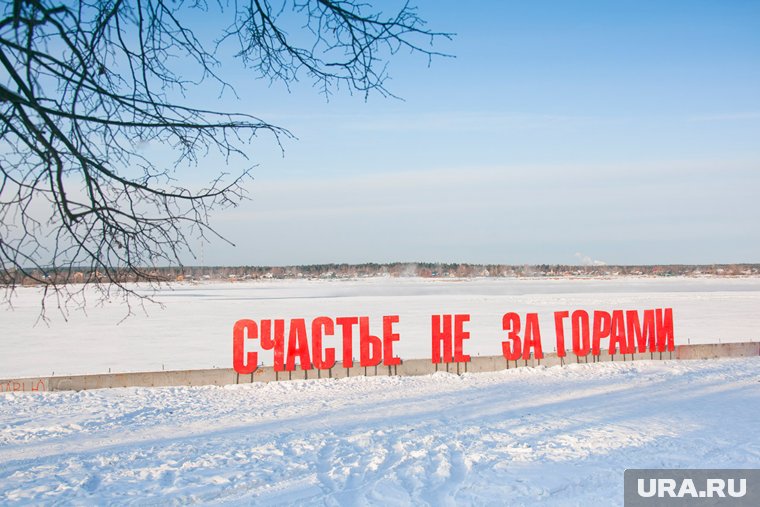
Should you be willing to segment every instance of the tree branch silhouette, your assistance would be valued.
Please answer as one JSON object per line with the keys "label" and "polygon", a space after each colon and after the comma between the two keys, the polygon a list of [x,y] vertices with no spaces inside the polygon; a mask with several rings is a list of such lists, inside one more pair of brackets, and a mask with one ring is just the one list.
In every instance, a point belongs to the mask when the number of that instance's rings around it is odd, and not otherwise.
{"label": "tree branch silhouette", "polygon": [[[107,294],[114,289],[122,295],[143,297],[127,281],[161,282],[155,266],[182,264],[182,255],[192,255],[191,242],[220,237],[209,222],[212,211],[234,206],[247,197],[245,186],[253,167],[231,176],[222,168],[212,168],[210,181],[202,188],[192,189],[178,183],[173,174],[186,164],[200,164],[209,156],[251,160],[251,139],[263,133],[271,134],[278,145],[291,132],[254,116],[192,107],[181,97],[190,89],[211,83],[234,92],[222,66],[223,52],[234,46],[234,57],[249,71],[252,78],[288,84],[306,78],[328,96],[343,87],[352,93],[393,95],[386,87],[388,59],[403,50],[433,58],[443,54],[433,50],[433,42],[452,35],[428,30],[414,7],[405,4],[388,16],[361,2],[320,0],[268,0],[211,4],[200,1],[136,0],[12,0],[0,14],[0,266],[0,281],[7,289],[5,299],[9,303],[16,285],[26,282],[40,285],[56,296],[60,309],[72,302],[70,282],[88,281]],[[191,20],[206,15],[223,19],[223,27],[212,42],[206,42]],[[176,160],[168,165],[141,150],[147,142],[170,148]],[[201,77],[192,81],[188,68]]]}

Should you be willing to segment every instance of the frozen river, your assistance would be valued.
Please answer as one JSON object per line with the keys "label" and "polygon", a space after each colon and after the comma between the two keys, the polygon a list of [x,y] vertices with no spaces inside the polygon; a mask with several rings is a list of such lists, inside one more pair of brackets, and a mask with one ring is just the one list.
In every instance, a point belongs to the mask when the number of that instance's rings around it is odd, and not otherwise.
{"label": "frozen river", "polygon": [[[229,283],[175,284],[158,292],[154,298],[165,305],[146,305],[147,316],[140,311],[119,324],[127,309],[118,299],[96,306],[96,297],[92,294],[86,313],[77,310],[64,319],[52,309],[47,312],[51,322],[35,324],[40,310],[40,291],[33,288],[20,288],[13,302],[14,309],[0,312],[0,330],[3,336],[3,352],[0,356],[0,377],[87,373],[192,368],[231,367],[231,329],[236,320],[246,318],[255,319],[369,316],[372,334],[380,334],[382,315],[400,315],[394,329],[401,336],[393,351],[403,359],[430,357],[430,315],[435,314],[471,314],[465,352],[472,355],[498,355],[505,334],[500,325],[504,312],[537,312],[540,318],[544,352],[554,350],[553,312],[563,310],[638,310],[673,307],[676,344],[760,340],[760,278],[736,278],[492,279],[371,278],[351,280],[272,280]],[[263,353],[259,358],[271,365],[271,354]],[[340,350],[340,343],[325,343]]]}

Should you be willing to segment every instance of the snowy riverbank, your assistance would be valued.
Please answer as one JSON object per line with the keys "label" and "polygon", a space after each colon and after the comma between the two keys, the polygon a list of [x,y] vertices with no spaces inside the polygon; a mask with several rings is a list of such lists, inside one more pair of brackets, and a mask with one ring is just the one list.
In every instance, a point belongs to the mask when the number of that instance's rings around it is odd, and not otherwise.
{"label": "snowy riverbank", "polygon": [[755,437],[760,414],[760,358],[705,361],[604,363],[453,376],[445,373],[422,377],[383,377],[287,382],[216,388],[134,388],[65,393],[0,394],[0,503],[183,504],[192,502],[321,505],[530,505],[542,499],[553,505],[622,505],[622,477],[625,468],[713,467],[760,468],[760,441]]}

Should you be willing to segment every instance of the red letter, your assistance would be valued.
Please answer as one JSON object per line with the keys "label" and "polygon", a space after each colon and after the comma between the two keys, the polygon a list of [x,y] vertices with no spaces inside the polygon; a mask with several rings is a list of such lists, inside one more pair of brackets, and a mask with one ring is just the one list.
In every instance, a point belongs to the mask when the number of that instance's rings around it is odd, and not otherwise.
{"label": "red letter", "polygon": [[305,321],[304,319],[291,319],[288,343],[288,349],[286,363],[286,371],[293,371],[295,368],[295,356],[298,355],[302,371],[311,369],[311,363],[308,346],[308,340]]}
{"label": "red letter", "polygon": [[656,314],[657,344],[657,350],[660,352],[664,352],[665,350],[672,351],[674,350],[674,331],[672,309],[670,308],[666,308],[663,315],[663,309],[657,309]]}
{"label": "red letter", "polygon": [[627,328],[628,332],[629,348],[634,345],[634,338],[638,347],[638,352],[643,353],[647,351],[647,342],[649,342],[651,352],[655,352],[655,314],[654,310],[644,310],[644,316],[643,325],[639,326],[639,319],[637,310],[626,311]]}
{"label": "red letter", "polygon": [[576,310],[571,314],[572,328],[573,353],[577,356],[587,356],[589,353],[591,348],[589,332],[589,317],[587,312],[583,310]]}
{"label": "red letter", "polygon": [[613,310],[612,315],[610,329],[610,340],[609,353],[612,355],[616,354],[618,344],[623,355],[629,353],[625,333],[625,325],[624,312],[621,310]]}
{"label": "red letter", "polygon": [[334,335],[334,325],[332,320],[328,317],[317,317],[312,322],[312,351],[314,366],[318,369],[331,369],[335,364],[335,349],[331,347],[324,350],[324,358],[323,355],[323,344],[322,342],[323,334]]}
{"label": "red letter", "polygon": [[273,369],[279,372],[284,370],[284,335],[285,323],[283,319],[278,319],[274,321],[274,336],[273,340],[271,330],[272,324],[272,320],[262,320],[261,325],[261,340],[262,348],[266,350],[270,350],[274,349],[274,354]]}
{"label": "red letter", "polygon": [[565,357],[566,353],[564,337],[564,319],[569,316],[569,311],[560,311],[554,313],[555,326],[557,349],[557,353],[558,357]]}
{"label": "red letter", "polygon": [[400,359],[393,356],[393,342],[398,341],[399,339],[399,334],[393,333],[392,324],[399,322],[399,316],[396,315],[392,316],[383,316],[383,364],[387,366],[396,365],[400,364]]}
{"label": "red letter", "polygon": [[369,317],[360,317],[359,321],[360,337],[360,366],[364,367],[371,366],[376,366],[381,363],[382,347],[382,343],[380,338],[369,334]]}
{"label": "red letter", "polygon": [[255,371],[257,367],[258,356],[256,352],[248,352],[246,355],[244,351],[245,348],[246,330],[248,339],[258,339],[258,329],[254,320],[245,319],[236,321],[233,328],[233,367],[236,372],[240,374],[249,374]]}
{"label": "red letter", "polygon": [[520,358],[522,354],[521,340],[518,333],[520,332],[520,319],[519,315],[513,312],[504,314],[502,322],[503,326],[503,330],[508,331],[507,338],[512,341],[511,346],[507,341],[502,342],[502,349],[504,357],[508,360],[516,360]]}
{"label": "red letter", "polygon": [[539,326],[538,315],[537,313],[528,313],[526,316],[526,326],[523,347],[523,359],[526,360],[530,359],[531,355],[531,348],[535,348],[534,358],[539,359],[543,358],[541,339]]}
{"label": "red letter", "polygon": [[356,317],[340,317],[336,319],[336,324],[342,327],[343,359],[343,368],[349,368],[353,367],[352,345],[353,335],[353,326],[358,324],[359,319]]}
{"label": "red letter", "polygon": [[599,356],[601,352],[600,345],[600,339],[609,337],[610,333],[611,316],[608,312],[602,311],[594,311],[593,326],[592,351],[592,355]]}
{"label": "red letter", "polygon": [[[453,362],[452,353],[452,319],[451,315],[432,315],[432,362],[436,364],[440,363],[442,359],[441,352],[441,343],[443,346],[443,362],[448,363]],[[441,318],[443,321],[443,328],[441,328]]]}
{"label": "red letter", "polygon": [[464,330],[464,323],[470,321],[470,315],[466,314],[454,316],[454,362],[470,362],[470,356],[463,353],[463,340],[470,339],[470,333]]}

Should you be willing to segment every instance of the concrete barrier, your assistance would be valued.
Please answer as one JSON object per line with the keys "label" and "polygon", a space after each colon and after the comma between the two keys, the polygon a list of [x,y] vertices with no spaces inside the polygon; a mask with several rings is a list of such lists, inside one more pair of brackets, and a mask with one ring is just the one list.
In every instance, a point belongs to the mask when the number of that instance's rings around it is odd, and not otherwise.
{"label": "concrete barrier", "polygon": [[73,391],[121,387],[140,387],[226,385],[301,379],[338,378],[361,376],[419,376],[441,371],[457,374],[494,371],[527,366],[556,366],[577,363],[617,361],[710,359],[724,357],[741,357],[760,356],[760,341],[718,344],[678,345],[674,352],[624,354],[575,357],[572,353],[560,359],[556,353],[548,353],[540,360],[532,358],[527,360],[508,361],[502,356],[474,356],[469,363],[446,363],[434,364],[428,359],[415,359],[404,361],[396,366],[359,367],[356,362],[354,367],[348,369],[337,366],[329,370],[296,370],[292,372],[277,372],[270,366],[260,366],[253,374],[241,375],[230,369],[212,369],[122,373],[23,378],[0,380],[0,393],[15,392]]}
{"label": "concrete barrier", "polygon": [[500,356],[478,356],[472,357],[468,367],[468,371],[473,373],[482,372],[497,371],[506,368],[506,362],[504,358]]}
{"label": "concrete barrier", "polygon": [[722,357],[743,357],[756,356],[760,355],[760,342],[742,342],[740,343],[712,344],[688,345],[682,345],[676,346],[675,355],[675,359],[708,359]]}
{"label": "concrete barrier", "polygon": [[404,361],[395,368],[398,375],[407,376],[417,376],[430,374],[431,366],[433,366],[429,360],[418,359]]}
{"label": "concrete barrier", "polygon": [[557,366],[561,366],[563,363],[562,359],[555,353],[546,353],[543,359],[539,360],[539,365],[547,367]]}

